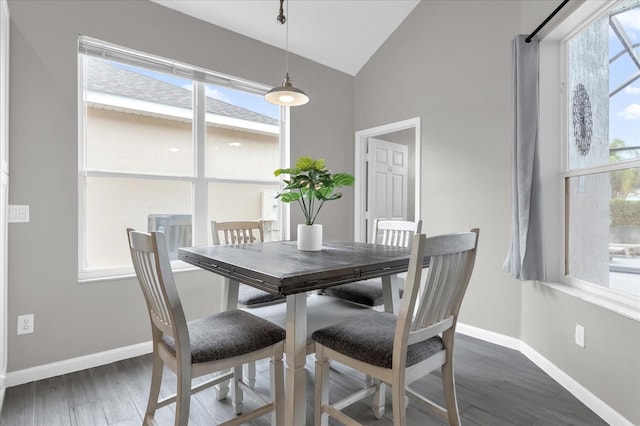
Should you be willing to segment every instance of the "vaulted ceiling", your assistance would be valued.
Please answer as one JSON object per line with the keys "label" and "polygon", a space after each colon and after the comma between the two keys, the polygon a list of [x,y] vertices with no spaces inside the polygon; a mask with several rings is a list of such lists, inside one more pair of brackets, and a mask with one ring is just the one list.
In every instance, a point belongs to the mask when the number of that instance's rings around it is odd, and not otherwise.
{"label": "vaulted ceiling", "polygon": [[[287,18],[289,46],[291,52],[351,75],[355,75],[376,51],[418,4],[420,0],[285,0],[284,9]],[[277,22],[280,0],[150,0],[164,6],[271,45],[284,49],[286,45],[286,26]]]}

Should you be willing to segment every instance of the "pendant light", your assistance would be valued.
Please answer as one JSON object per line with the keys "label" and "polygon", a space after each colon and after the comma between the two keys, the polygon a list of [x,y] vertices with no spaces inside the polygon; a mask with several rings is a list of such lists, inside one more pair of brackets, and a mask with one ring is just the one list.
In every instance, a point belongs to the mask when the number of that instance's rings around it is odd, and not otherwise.
{"label": "pendant light", "polygon": [[[288,28],[287,19],[284,14],[283,6],[284,0],[280,0],[280,7],[277,19],[281,24],[286,25],[286,74],[284,80],[283,85],[272,89],[265,95],[265,100],[273,104],[283,106],[298,106],[306,104],[309,100],[309,97],[300,89],[293,86],[288,72],[288,58],[289,54],[288,47]],[[288,13],[288,2],[287,4],[287,15]]]}

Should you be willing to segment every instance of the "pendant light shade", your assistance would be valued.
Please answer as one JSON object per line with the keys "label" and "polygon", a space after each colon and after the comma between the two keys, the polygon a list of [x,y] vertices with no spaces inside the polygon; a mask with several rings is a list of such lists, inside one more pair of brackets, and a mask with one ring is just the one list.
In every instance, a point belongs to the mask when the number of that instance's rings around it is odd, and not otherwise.
{"label": "pendant light shade", "polygon": [[[300,89],[293,86],[288,72],[288,57],[289,53],[288,48],[288,24],[286,24],[287,20],[284,14],[283,6],[284,0],[280,0],[280,10],[277,19],[281,24],[286,25],[286,74],[282,86],[276,87],[265,94],[265,100],[273,104],[283,106],[298,106],[303,105],[309,102],[309,97]],[[288,13],[288,2],[287,4],[287,15]]]}
{"label": "pendant light shade", "polygon": [[297,88],[292,85],[288,72],[287,72],[282,86],[273,88],[265,95],[265,99],[270,103],[283,106],[298,106],[306,104],[309,100],[309,98],[302,90]]}

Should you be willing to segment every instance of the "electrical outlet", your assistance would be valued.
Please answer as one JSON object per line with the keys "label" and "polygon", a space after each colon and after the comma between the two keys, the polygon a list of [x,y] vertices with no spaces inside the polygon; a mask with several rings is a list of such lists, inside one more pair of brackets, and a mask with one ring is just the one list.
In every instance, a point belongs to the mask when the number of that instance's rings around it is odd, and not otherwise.
{"label": "electrical outlet", "polygon": [[582,325],[576,324],[575,333],[575,343],[579,346],[583,348],[585,347],[585,329]]}
{"label": "electrical outlet", "polygon": [[25,334],[34,333],[34,314],[27,314],[18,316],[17,331],[17,335]]}

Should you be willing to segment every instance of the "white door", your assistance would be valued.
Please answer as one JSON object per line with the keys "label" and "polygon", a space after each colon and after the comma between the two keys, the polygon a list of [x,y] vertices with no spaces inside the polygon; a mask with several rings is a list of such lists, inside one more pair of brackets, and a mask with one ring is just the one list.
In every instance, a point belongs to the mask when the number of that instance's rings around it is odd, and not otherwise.
{"label": "white door", "polygon": [[372,234],[374,218],[407,219],[408,191],[407,187],[408,179],[408,169],[409,151],[407,146],[369,137],[368,142],[367,204],[367,241],[373,242]]}

